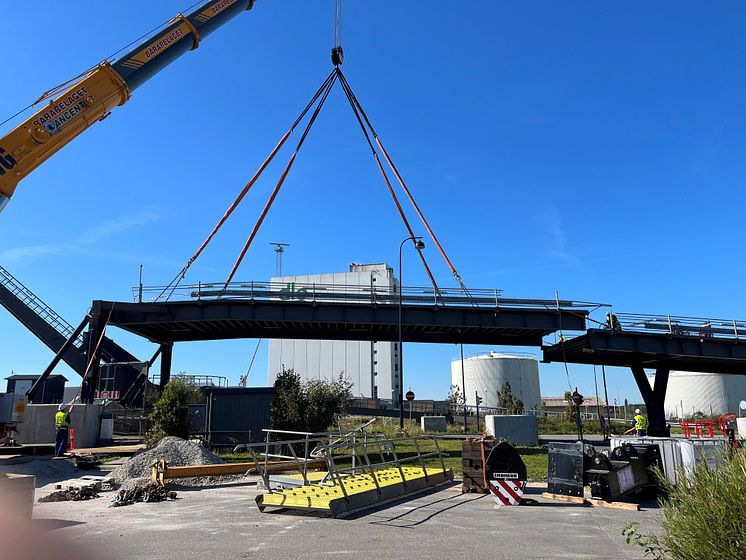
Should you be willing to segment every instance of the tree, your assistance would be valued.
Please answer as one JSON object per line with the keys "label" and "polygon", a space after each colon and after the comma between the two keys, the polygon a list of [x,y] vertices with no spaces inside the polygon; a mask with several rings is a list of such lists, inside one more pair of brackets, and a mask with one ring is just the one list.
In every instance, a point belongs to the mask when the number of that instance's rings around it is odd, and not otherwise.
{"label": "tree", "polygon": [[166,436],[174,436],[186,439],[188,435],[189,422],[188,405],[204,402],[204,394],[195,386],[182,379],[174,378],[166,385],[149,416],[153,426],[146,434],[144,439],[146,444],[153,445]]}
{"label": "tree", "polygon": [[339,417],[346,413],[347,401],[352,397],[351,388],[352,384],[341,375],[336,380],[310,380],[303,383],[299,375],[292,369],[283,369],[277,376],[274,386],[275,394],[271,409],[270,421],[273,429],[295,431],[321,432],[336,424]]}
{"label": "tree", "polygon": [[497,394],[498,404],[498,408],[506,410],[506,413],[511,415],[524,413],[524,404],[518,397],[512,394],[512,389],[509,382],[505,381]]}
{"label": "tree", "polygon": [[464,405],[464,399],[461,393],[460,387],[457,385],[451,385],[447,399],[450,408],[453,409],[457,408],[460,405]]}
{"label": "tree", "polygon": [[576,407],[573,400],[572,396],[572,392],[566,391],[564,395],[564,399],[566,403],[565,412],[566,416],[573,421],[575,419]]}
{"label": "tree", "polygon": [[274,384],[275,394],[271,407],[270,422],[273,429],[284,430],[299,430],[298,426],[302,426],[305,413],[305,400],[300,375],[295,373],[294,369],[287,369],[283,368],[277,376]]}

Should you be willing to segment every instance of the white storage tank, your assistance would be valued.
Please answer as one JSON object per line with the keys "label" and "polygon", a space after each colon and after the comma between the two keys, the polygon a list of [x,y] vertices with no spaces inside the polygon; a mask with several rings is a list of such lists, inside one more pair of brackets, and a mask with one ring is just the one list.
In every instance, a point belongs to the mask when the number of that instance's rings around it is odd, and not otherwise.
{"label": "white storage tank", "polygon": [[[697,413],[701,413],[707,416],[717,416],[730,412],[738,414],[739,401],[746,399],[746,376],[698,372],[670,371],[664,407],[666,418],[691,418]],[[649,377],[650,385],[654,386],[654,377]]]}
{"label": "white storage tank", "polygon": [[[476,406],[476,391],[482,399],[481,407],[497,408],[497,393],[506,381],[510,383],[512,394],[518,397],[523,402],[525,411],[541,409],[541,402],[538,363],[536,358],[529,354],[509,354],[494,352],[488,353],[466,358],[463,362],[465,391],[467,405]],[[461,358],[452,361],[451,365],[452,377],[452,385],[457,386],[463,395],[462,382],[462,369]]]}

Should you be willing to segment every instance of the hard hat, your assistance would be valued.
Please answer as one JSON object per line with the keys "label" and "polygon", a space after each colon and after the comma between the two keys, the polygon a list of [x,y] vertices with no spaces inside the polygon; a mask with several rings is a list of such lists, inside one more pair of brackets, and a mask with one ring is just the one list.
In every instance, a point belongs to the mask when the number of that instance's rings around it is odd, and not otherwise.
{"label": "hard hat", "polygon": [[641,413],[640,409],[635,409],[635,414],[639,414]]}
{"label": "hard hat", "polygon": [[63,403],[60,403],[58,407],[58,411],[64,411],[66,407],[67,406]]}

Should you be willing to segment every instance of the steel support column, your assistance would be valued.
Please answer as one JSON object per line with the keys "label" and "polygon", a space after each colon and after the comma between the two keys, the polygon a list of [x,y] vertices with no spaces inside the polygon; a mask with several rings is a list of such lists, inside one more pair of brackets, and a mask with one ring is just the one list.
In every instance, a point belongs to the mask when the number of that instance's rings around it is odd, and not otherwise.
{"label": "steel support column", "polygon": [[173,343],[162,343],[160,346],[160,387],[162,391],[170,380],[173,348]]}
{"label": "steel support column", "polygon": [[87,338],[87,345],[86,360],[89,365],[82,384],[81,391],[81,402],[86,403],[92,403],[95,398],[95,394],[99,387],[100,373],[100,366],[102,351],[102,345],[98,343],[101,339],[105,328],[105,320],[101,312],[100,307],[94,307],[91,314]]}
{"label": "steel support column", "polygon": [[659,365],[656,369],[654,388],[651,388],[643,366],[638,364],[630,365],[630,367],[647,409],[648,424],[648,434],[652,436],[666,436],[670,435],[665,418],[665,411],[664,404],[670,370],[669,366]]}

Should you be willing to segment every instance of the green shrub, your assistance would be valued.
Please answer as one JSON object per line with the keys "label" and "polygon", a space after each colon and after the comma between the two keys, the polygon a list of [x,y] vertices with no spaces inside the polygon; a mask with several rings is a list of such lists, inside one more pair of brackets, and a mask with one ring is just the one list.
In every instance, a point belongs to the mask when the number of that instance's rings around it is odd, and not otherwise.
{"label": "green shrub", "polygon": [[662,513],[661,526],[663,531],[661,536],[640,534],[635,523],[628,524],[623,530],[628,542],[642,546],[646,555],[665,560],[733,560],[746,558],[746,450],[742,449],[722,458],[723,465],[711,470],[704,461],[697,465],[688,477],[683,476],[676,487],[667,482],[663,482],[664,489],[668,492],[668,498],[661,500]]}
{"label": "green shrub", "polygon": [[149,416],[153,427],[145,434],[144,441],[148,446],[154,445],[165,436],[174,436],[186,439],[188,435],[189,418],[188,405],[204,402],[204,395],[197,387],[179,378],[174,378],[166,385]]}
{"label": "green shrub", "polygon": [[340,417],[346,413],[347,402],[351,397],[351,384],[341,376],[334,380],[309,380],[303,383],[299,375],[291,369],[284,369],[277,376],[274,386],[275,394],[271,409],[270,422],[273,429],[293,431],[322,432],[337,424]]}

